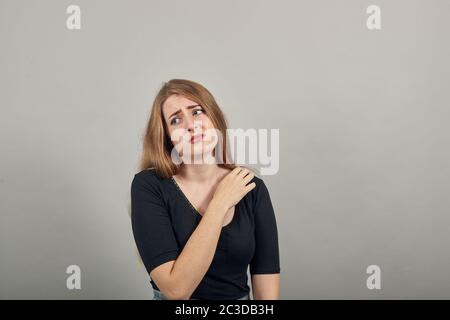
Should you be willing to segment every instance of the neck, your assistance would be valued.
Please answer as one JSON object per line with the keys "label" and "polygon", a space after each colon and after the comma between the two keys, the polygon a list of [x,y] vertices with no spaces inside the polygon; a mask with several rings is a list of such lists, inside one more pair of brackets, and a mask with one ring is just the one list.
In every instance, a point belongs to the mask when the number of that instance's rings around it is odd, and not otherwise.
{"label": "neck", "polygon": [[197,183],[206,184],[212,183],[217,181],[219,175],[219,171],[220,167],[216,164],[183,164],[180,169],[178,174],[182,179]]}

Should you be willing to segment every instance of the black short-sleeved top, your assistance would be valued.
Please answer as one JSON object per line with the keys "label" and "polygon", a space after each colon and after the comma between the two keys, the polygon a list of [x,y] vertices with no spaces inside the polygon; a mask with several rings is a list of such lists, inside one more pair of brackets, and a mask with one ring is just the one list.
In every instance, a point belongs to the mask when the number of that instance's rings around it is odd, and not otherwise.
{"label": "black short-sleeved top", "polygon": [[[213,260],[207,272],[191,296],[195,299],[238,299],[249,293],[247,271],[250,266],[250,274],[272,274],[280,272],[278,238],[276,220],[268,190],[262,179],[255,176],[252,181],[257,186],[246,194],[235,207],[235,211],[232,221],[222,228]],[[139,252],[148,274],[156,267],[166,262],[177,259],[187,241],[201,220],[202,216],[193,206],[173,178],[162,178],[156,174],[155,169],[146,169],[136,174],[131,184],[131,221],[134,238]],[[149,279],[153,288],[159,290],[155,282]]]}

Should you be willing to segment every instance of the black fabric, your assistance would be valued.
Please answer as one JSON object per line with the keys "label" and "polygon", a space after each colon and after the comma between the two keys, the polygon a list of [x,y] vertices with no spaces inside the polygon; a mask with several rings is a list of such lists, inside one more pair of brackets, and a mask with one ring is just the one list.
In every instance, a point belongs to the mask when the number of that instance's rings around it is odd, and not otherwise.
{"label": "black fabric", "polygon": [[[276,220],[268,190],[262,179],[255,176],[252,181],[256,183],[256,187],[246,194],[236,206],[232,221],[222,229],[213,260],[207,272],[191,297],[197,299],[237,299],[249,293],[247,271],[250,267],[250,274],[271,274],[280,272],[278,238]],[[135,174],[131,186],[131,220],[134,239],[143,262],[148,273],[161,264],[176,259],[203,216],[195,209],[172,178],[161,178],[156,174],[154,169],[147,169]],[[150,278],[151,285],[154,289],[159,290],[155,282]]]}

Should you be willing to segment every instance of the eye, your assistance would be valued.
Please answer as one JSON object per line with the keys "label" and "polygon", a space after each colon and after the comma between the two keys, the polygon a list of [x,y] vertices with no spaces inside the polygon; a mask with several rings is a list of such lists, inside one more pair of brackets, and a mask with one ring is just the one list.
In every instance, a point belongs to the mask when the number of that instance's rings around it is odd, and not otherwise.
{"label": "eye", "polygon": [[170,123],[172,125],[176,124],[175,123],[175,119],[176,120],[180,118],[176,117],[172,119]]}
{"label": "eye", "polygon": [[[194,114],[197,115],[203,113],[203,109],[196,109],[195,111],[194,109]],[[196,112],[199,111],[199,113],[195,114],[195,112]]]}

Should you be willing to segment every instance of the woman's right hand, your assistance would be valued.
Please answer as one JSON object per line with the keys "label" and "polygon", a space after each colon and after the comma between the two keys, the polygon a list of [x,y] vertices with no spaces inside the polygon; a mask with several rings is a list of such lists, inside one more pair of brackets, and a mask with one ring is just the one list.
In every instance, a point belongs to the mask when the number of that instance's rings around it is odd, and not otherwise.
{"label": "woman's right hand", "polygon": [[248,184],[254,177],[254,173],[249,169],[238,166],[226,175],[219,183],[216,189],[213,197],[210,204],[212,207],[223,209],[224,214],[231,208],[237,204],[249,191],[256,187],[255,182]]}

